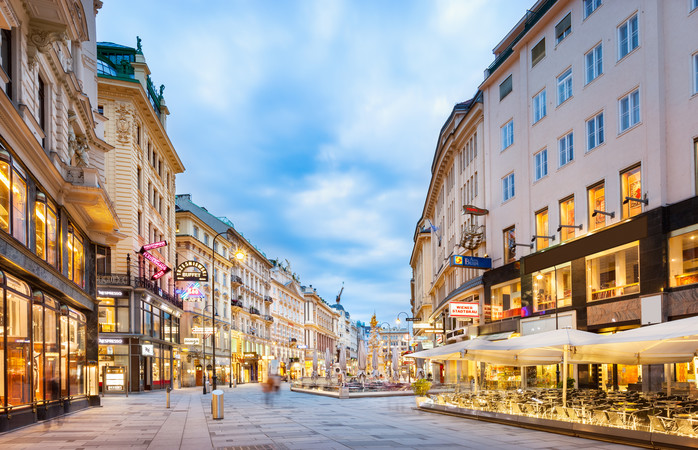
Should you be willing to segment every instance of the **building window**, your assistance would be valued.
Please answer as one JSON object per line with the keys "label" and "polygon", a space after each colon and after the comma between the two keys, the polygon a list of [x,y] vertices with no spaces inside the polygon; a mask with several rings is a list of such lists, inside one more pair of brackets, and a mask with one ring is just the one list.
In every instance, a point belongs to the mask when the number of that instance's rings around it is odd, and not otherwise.
{"label": "building window", "polygon": [[[548,236],[549,232],[548,209],[546,208],[535,214],[535,225],[536,235],[541,236]],[[547,248],[550,244],[549,239],[545,238],[536,238],[536,249],[541,250]]]}
{"label": "building window", "polygon": [[636,166],[620,173],[621,182],[622,219],[633,217],[641,213],[643,204],[637,201],[625,201],[627,197],[641,199],[642,197],[641,172],[641,165]]}
{"label": "building window", "polygon": [[618,28],[619,61],[632,51],[639,46],[639,39],[638,16],[635,14],[621,25]]}
{"label": "building window", "polygon": [[692,60],[693,58],[693,94],[698,94],[698,54],[694,54]]}
{"label": "building window", "polygon": [[698,0],[691,0],[691,8],[690,6],[691,11],[696,10],[694,9],[698,8]]}
{"label": "building window", "polygon": [[58,257],[57,246],[58,238],[57,215],[53,206],[47,200],[45,193],[37,192],[34,205],[35,209],[34,217],[36,254],[51,265],[55,267],[57,265]]}
{"label": "building window", "polygon": [[535,181],[539,180],[548,174],[547,155],[547,149],[544,149],[534,155],[535,175]]}
{"label": "building window", "polygon": [[129,308],[129,298],[99,298],[99,333],[110,332],[124,332],[126,333],[130,331]]}
{"label": "building window", "polygon": [[571,306],[571,267],[570,262],[566,264],[541,270],[533,274],[533,312],[542,312],[556,308],[556,299],[558,308]]}
{"label": "building window", "polygon": [[137,170],[137,187],[138,191],[141,191],[142,189],[142,171],[140,167],[138,167]]}
{"label": "building window", "polygon": [[694,178],[695,190],[697,196],[698,194],[698,139],[697,139],[693,141],[694,147]]}
{"label": "building window", "polygon": [[591,231],[605,227],[607,215],[605,214],[598,213],[594,216],[594,210],[605,212],[605,190],[604,181],[588,188],[588,192],[589,230]]}
{"label": "building window", "polygon": [[557,79],[558,93],[558,105],[563,103],[572,96],[572,69],[570,68],[563,72]]}
{"label": "building window", "polygon": [[533,123],[535,124],[544,117],[545,117],[547,113],[546,108],[546,90],[544,89],[538,93],[533,99]]}
{"label": "building window", "polygon": [[209,242],[209,235],[205,233],[204,234],[204,245],[208,246]]}
{"label": "building window", "polygon": [[515,260],[516,258],[516,239],[515,226],[511,226],[513,227],[508,228],[503,231],[504,262],[506,264]]}
{"label": "building window", "polygon": [[598,45],[588,52],[585,56],[585,61],[586,83],[588,84],[599,76],[603,73],[602,49],[602,45],[600,42]]}
{"label": "building window", "polygon": [[137,217],[137,234],[140,236],[142,236],[142,213],[139,211],[138,210]]}
{"label": "building window", "polygon": [[11,30],[3,29],[0,32],[0,66],[4,73],[0,78],[5,80],[5,88],[4,90],[6,94],[11,100],[13,99],[12,92],[12,78],[13,64],[12,34]]}
{"label": "building window", "polygon": [[499,86],[500,97],[500,101],[504,99],[512,90],[512,75],[509,75]]}
{"label": "building window", "polygon": [[585,19],[595,11],[602,4],[602,0],[583,0],[584,17]]}
{"label": "building window", "polygon": [[46,124],[47,124],[46,109],[46,87],[42,77],[40,75],[38,78],[37,103],[37,109],[39,125],[44,134],[44,138],[42,140],[42,146],[45,147],[47,131]]}
{"label": "building window", "polygon": [[142,145],[141,144],[141,129],[140,125],[137,125],[136,132],[136,141],[138,146]]}
{"label": "building window", "polygon": [[111,274],[111,249],[112,248],[100,245],[95,245],[96,261],[96,274]]}
{"label": "building window", "polygon": [[501,150],[505,149],[512,145],[514,141],[514,127],[513,120],[511,120],[501,127]]}
{"label": "building window", "polygon": [[193,226],[193,236],[194,238],[199,239],[199,228],[197,226]]}
{"label": "building window", "polygon": [[543,38],[535,45],[531,51],[532,67],[533,67],[544,58],[546,53],[545,50],[545,38]]}
{"label": "building window", "polygon": [[82,240],[80,237],[75,231],[73,226],[69,224],[66,242],[68,270],[67,277],[79,286],[84,288],[84,256],[84,248]]}
{"label": "building window", "polygon": [[638,89],[625,96],[619,100],[620,130],[621,133],[634,126],[640,122],[640,104],[639,89]]}
{"label": "building window", "polygon": [[560,43],[567,36],[571,33],[571,13],[568,13],[555,27],[556,45]]}
{"label": "building window", "polygon": [[604,143],[604,120],[603,111],[587,121],[586,123],[587,137],[587,151],[589,151]]}
{"label": "building window", "polygon": [[566,225],[560,229],[560,240],[563,242],[574,238],[576,228],[571,228],[575,226],[575,214],[574,195],[560,201],[560,225]]}
{"label": "building window", "polygon": [[[486,321],[493,321],[511,317],[517,317],[521,315],[522,302],[521,301],[521,284],[519,280],[505,284],[492,287],[491,303],[488,320]],[[486,307],[486,316],[488,311]]]}
{"label": "building window", "polygon": [[573,132],[570,132],[558,140],[559,154],[559,167],[563,167],[574,159],[573,140]]}
{"label": "building window", "polygon": [[[27,187],[24,174],[13,160],[12,167],[12,191],[11,195],[12,213],[12,233],[13,237],[23,244],[27,245]],[[4,179],[0,178],[4,183]]]}
{"label": "building window", "polygon": [[514,178],[514,174],[513,172],[503,178],[502,181],[503,203],[514,197],[515,193]]}
{"label": "building window", "polygon": [[669,239],[669,280],[672,287],[698,283],[698,227],[692,225],[692,227],[672,232]]}
{"label": "building window", "polygon": [[636,294],[640,292],[639,279],[639,242],[635,242],[593,255],[586,258],[587,276],[587,301],[596,301],[625,295]]}

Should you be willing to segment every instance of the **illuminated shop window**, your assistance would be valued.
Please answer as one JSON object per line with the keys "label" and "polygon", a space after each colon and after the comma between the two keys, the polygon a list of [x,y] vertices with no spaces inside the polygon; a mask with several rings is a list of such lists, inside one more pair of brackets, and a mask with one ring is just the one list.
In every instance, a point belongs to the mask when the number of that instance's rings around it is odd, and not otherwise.
{"label": "illuminated shop window", "polygon": [[683,229],[672,233],[669,239],[669,282],[672,287],[698,283],[698,227],[694,226],[687,229]]}
{"label": "illuminated shop window", "polygon": [[24,245],[27,243],[27,191],[26,176],[23,171],[15,162],[11,160],[10,154],[0,144],[0,228],[9,233]]}
{"label": "illuminated shop window", "polygon": [[571,228],[575,225],[575,213],[574,196],[572,196],[560,201],[560,225],[565,225],[567,226],[560,229],[560,239],[562,242],[575,238],[575,228]]}
{"label": "illuminated shop window", "polygon": [[586,258],[587,301],[596,301],[626,295],[639,293],[640,289],[639,282],[639,247],[638,242],[629,244],[596,254]]}
{"label": "illuminated shop window", "polygon": [[66,256],[68,264],[68,278],[80,286],[84,288],[84,248],[83,243],[79,235],[76,234],[72,225],[69,224],[66,242],[67,253]]}
{"label": "illuminated shop window", "polygon": [[[546,208],[536,213],[535,217],[536,235],[541,236],[548,236],[549,234],[548,213],[548,209]],[[550,244],[549,239],[543,238],[536,238],[536,249],[541,250],[547,248]]]}
{"label": "illuminated shop window", "polygon": [[632,217],[642,213],[642,209],[643,203],[636,201],[623,201],[628,197],[638,199],[642,199],[641,169],[640,165],[638,165],[621,173],[621,190],[622,212],[622,218],[624,219]]}
{"label": "illuminated shop window", "polygon": [[517,317],[521,315],[521,287],[520,280],[515,281],[492,287],[491,295],[491,305],[485,305],[485,316],[491,321],[512,317]]}
{"label": "illuminated shop window", "polygon": [[555,308],[555,301],[557,298],[557,308],[571,306],[571,271],[570,262],[563,265],[542,270],[533,274],[533,308],[534,312],[541,312]]}
{"label": "illuminated shop window", "polygon": [[504,264],[514,261],[516,258],[516,234],[515,227],[511,227],[503,230]]}
{"label": "illuminated shop window", "polygon": [[604,183],[602,182],[588,189],[588,210],[589,230],[591,231],[605,227],[606,223],[607,215],[598,213],[593,216],[594,210],[601,211],[606,211],[605,198],[605,192]]}
{"label": "illuminated shop window", "polygon": [[47,200],[45,194],[38,192],[36,196],[34,217],[35,227],[36,254],[53,266],[57,266],[57,243],[58,239],[57,222],[57,215],[54,208]]}

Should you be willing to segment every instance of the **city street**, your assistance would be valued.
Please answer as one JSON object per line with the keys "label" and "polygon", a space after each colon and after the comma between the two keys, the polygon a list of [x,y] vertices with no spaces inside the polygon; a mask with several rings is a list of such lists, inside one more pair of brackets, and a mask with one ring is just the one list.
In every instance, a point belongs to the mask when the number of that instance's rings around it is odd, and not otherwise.
{"label": "city street", "polygon": [[103,398],[102,407],[89,409],[0,435],[0,449],[83,449],[88,448],[111,449],[137,448],[150,449],[207,449],[211,448],[290,449],[468,448],[509,449],[605,449],[629,447],[507,426],[415,411],[413,397],[394,397],[339,400],[332,398],[290,392],[288,384],[283,384],[281,392],[273,397],[273,406],[267,406],[260,385],[248,384],[232,389],[225,387],[225,416],[223,420],[211,420],[210,395],[202,396],[200,388],[188,388],[174,391],[171,395],[171,409],[165,409],[165,392],[150,392],[128,396],[115,396]]}

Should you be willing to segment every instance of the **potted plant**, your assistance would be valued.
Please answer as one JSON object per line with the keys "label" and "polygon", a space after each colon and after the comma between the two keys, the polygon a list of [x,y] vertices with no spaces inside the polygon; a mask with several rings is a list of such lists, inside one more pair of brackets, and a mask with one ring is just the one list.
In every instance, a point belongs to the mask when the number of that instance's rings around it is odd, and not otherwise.
{"label": "potted plant", "polygon": [[429,401],[427,394],[431,387],[432,383],[425,379],[419,379],[414,382],[411,386],[416,397],[416,401],[417,407],[423,402]]}

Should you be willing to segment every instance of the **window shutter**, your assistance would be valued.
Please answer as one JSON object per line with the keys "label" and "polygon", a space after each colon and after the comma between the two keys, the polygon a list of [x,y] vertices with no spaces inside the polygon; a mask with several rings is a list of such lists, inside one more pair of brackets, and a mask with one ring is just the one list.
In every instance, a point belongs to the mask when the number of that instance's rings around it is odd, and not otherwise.
{"label": "window shutter", "polygon": [[534,46],[531,52],[532,67],[536,65],[539,61],[545,57],[545,37],[539,43]]}
{"label": "window shutter", "polygon": [[499,85],[500,93],[500,101],[508,95],[512,90],[512,75],[510,75]]}
{"label": "window shutter", "polygon": [[556,38],[559,40],[566,30],[571,27],[571,13],[570,13],[566,16],[557,24],[555,28]]}

